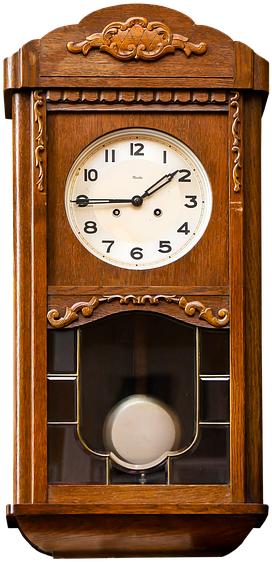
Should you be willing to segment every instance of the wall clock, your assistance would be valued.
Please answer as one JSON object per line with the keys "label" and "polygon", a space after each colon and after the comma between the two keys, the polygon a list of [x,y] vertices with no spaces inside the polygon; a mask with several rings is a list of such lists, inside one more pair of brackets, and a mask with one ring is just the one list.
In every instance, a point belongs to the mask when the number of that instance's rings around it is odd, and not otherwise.
{"label": "wall clock", "polygon": [[[28,540],[43,552],[59,557],[143,556],[225,554],[238,547],[253,527],[263,523],[268,512],[262,498],[261,465],[261,426],[260,332],[259,327],[260,280],[259,251],[260,122],[267,96],[268,64],[249,48],[214,29],[195,25],[189,17],[166,8],[135,4],[104,9],[85,17],[78,25],[64,27],[24,46],[20,53],[5,61],[5,105],[8,118],[13,114],[14,130],[16,230],[15,243],[17,292],[16,369],[16,454],[14,501],[8,508],[8,524],[19,527]],[[256,228],[252,245],[252,220]]]}

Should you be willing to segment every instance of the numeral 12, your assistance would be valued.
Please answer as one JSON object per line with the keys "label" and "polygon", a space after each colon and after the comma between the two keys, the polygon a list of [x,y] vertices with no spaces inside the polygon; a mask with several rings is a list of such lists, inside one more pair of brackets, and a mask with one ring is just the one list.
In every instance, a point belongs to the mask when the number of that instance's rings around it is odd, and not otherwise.
{"label": "numeral 12", "polygon": [[130,143],[130,155],[133,156],[144,156],[144,151],[143,153],[144,147],[145,146],[141,143]]}

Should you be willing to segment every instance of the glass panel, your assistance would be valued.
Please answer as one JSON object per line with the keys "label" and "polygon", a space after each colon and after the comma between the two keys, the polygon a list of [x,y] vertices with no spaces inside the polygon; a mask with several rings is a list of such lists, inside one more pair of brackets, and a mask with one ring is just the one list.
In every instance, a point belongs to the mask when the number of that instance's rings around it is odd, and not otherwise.
{"label": "glass panel", "polygon": [[47,384],[48,398],[48,422],[74,422],[77,420],[76,407],[76,379],[68,380],[49,379]]}
{"label": "glass panel", "polygon": [[85,443],[94,451],[106,451],[103,439],[103,426],[109,412],[118,402],[132,395],[146,395],[162,401],[175,410],[181,422],[181,439],[177,449],[189,446],[195,434],[196,412],[196,343],[195,328],[160,314],[137,311],[113,315],[85,326],[81,329],[80,388],[80,431]]}
{"label": "glass panel", "polygon": [[64,483],[83,484],[106,484],[106,463],[105,459],[92,455],[83,449],[77,435],[76,427],[72,425],[68,426],[62,425],[48,425],[48,480],[49,484],[60,484]]}
{"label": "glass panel", "polygon": [[77,364],[76,351],[77,347],[76,342],[76,337],[77,331],[73,329],[59,330],[53,330],[49,329],[47,332],[48,336],[48,373],[53,374],[75,374],[77,370]]}
{"label": "glass panel", "polygon": [[111,463],[110,464],[110,484],[116,485],[127,484],[137,484],[141,485],[146,484],[152,485],[153,484],[166,484],[167,479],[166,470],[166,466],[160,467],[155,470],[142,473],[141,472],[131,473],[125,472],[120,470]]}
{"label": "glass panel", "polygon": [[[121,401],[133,397],[145,396],[154,403],[161,401],[171,410],[175,411],[180,421],[181,433],[179,444],[173,450],[188,448],[196,435],[197,401],[196,328],[161,314],[137,310],[109,316],[82,327],[80,341],[80,371],[78,375],[80,411],[80,435],[87,447],[102,454],[111,450],[106,448],[103,427],[109,413]],[[229,484],[229,427],[215,424],[229,422],[229,378],[221,375],[229,374],[229,330],[199,329],[201,375],[199,381],[199,412],[201,424],[197,441],[192,449],[180,456],[172,457],[170,475],[172,484]],[[48,378],[48,421],[56,423],[48,426],[48,483],[107,484],[106,459],[95,455],[84,447],[77,434],[77,426],[63,423],[77,421],[77,377],[53,377]],[[73,375],[77,370],[77,330],[72,330],[48,331],[48,369],[50,374]],[[147,470],[137,471],[109,462],[109,484],[167,484],[166,464]],[[204,422],[215,422],[210,427]],[[146,424],[144,424],[144,437],[146,437]],[[163,439],[160,429],[159,442]],[[133,446],[133,451],[139,449]]]}
{"label": "glass panel", "polygon": [[199,437],[195,446],[192,450],[179,457],[174,457],[171,461],[171,484],[229,484],[230,475],[229,470],[229,427],[200,426]]}
{"label": "glass panel", "polygon": [[204,422],[206,421],[213,422],[229,422],[229,379],[221,380],[210,378],[212,379],[200,379],[200,420]]}
{"label": "glass panel", "polygon": [[216,330],[212,329],[200,329],[200,372],[203,374],[229,374],[229,330],[227,329]]}

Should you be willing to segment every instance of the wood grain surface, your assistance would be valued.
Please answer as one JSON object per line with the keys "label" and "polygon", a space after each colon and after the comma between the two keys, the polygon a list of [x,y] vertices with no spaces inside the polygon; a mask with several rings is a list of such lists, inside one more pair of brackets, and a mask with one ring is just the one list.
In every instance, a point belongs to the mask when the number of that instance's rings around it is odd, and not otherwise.
{"label": "wood grain surface", "polygon": [[167,514],[153,515],[136,515],[132,518],[128,515],[121,514],[109,515],[88,515],[18,516],[17,520],[22,533],[27,536],[28,540],[44,552],[52,555],[56,558],[102,558],[112,556],[119,558],[127,557],[164,556],[219,556],[227,554],[239,546],[254,526],[258,519],[258,515],[221,515],[217,513],[207,515],[185,514],[171,515]]}
{"label": "wood grain surface", "polygon": [[[195,151],[205,167],[211,182],[213,193],[213,213],[207,229],[198,244],[182,259],[162,268],[137,272],[129,270],[118,269],[118,285],[200,285],[224,286],[229,284],[228,273],[228,150],[227,143],[228,120],[226,114],[168,114],[163,112],[154,115],[142,110],[142,113],[118,114],[114,112],[109,114],[89,113],[49,113],[48,119],[48,285],[95,285],[100,284],[114,286],[117,280],[115,267],[101,262],[84,249],[73,233],[68,224],[63,204],[66,179],[70,168],[76,157],[92,140],[112,130],[128,127],[150,127],[173,134]],[[217,138],[217,143],[210,142],[212,138]],[[212,232],[217,232],[217,237],[213,236]]]}

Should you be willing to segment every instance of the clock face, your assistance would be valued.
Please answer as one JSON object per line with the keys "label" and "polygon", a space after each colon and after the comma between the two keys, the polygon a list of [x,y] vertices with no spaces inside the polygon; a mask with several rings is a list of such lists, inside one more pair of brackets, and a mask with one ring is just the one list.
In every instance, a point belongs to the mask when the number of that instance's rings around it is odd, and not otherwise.
{"label": "clock face", "polygon": [[78,156],[68,175],[65,192],[65,203],[67,216],[73,232],[86,249],[100,259],[112,265],[129,269],[150,269],[166,265],[180,258],[192,249],[202,236],[209,222],[212,206],[212,193],[208,176],[202,164],[195,154],[183,143],[174,137],[153,129],[131,128],[116,131],[101,137],[92,143]]}

